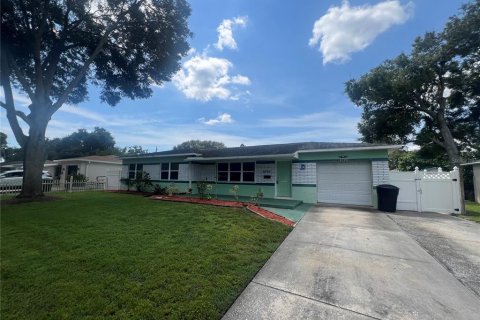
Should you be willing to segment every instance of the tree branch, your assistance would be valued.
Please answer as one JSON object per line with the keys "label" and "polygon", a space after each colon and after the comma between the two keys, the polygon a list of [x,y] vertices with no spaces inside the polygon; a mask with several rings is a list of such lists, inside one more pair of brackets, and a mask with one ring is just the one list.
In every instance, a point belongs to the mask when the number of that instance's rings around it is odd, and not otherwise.
{"label": "tree branch", "polygon": [[23,112],[18,110],[14,111],[16,112],[16,116],[20,118],[30,126],[31,125],[31,121],[29,117]]}
{"label": "tree branch", "polygon": [[113,31],[119,26],[120,22],[131,9],[135,6],[140,6],[143,1],[144,0],[140,0],[132,5],[129,10],[123,11],[123,7],[117,18],[105,31],[104,35],[100,39],[95,49],[90,56],[86,61],[76,76],[67,87],[63,93],[59,98],[52,106],[50,111],[50,115],[52,115],[67,101],[68,97],[73,90],[77,87],[81,80],[86,74],[90,66],[98,55],[101,53],[105,44],[108,40],[108,38]]}
{"label": "tree branch", "polygon": [[434,137],[432,137],[432,141],[436,144],[443,148],[445,148],[445,144],[438,139]]}
{"label": "tree branch", "polygon": [[[66,40],[68,32],[72,30],[69,29],[68,17],[70,13],[70,3],[68,0],[66,3],[67,7],[65,13],[63,17],[63,23],[61,35],[54,45],[50,53],[45,59],[43,68],[46,68],[45,77],[45,91],[46,95],[50,96],[50,92],[53,85],[54,77],[57,70],[61,55],[68,49],[65,45]],[[82,22],[79,19],[76,23]],[[46,66],[48,62],[48,67]]]}
{"label": "tree branch", "polygon": [[32,102],[34,101],[35,96],[33,92],[30,87],[28,82],[22,71],[19,69],[11,55],[7,50],[5,50],[2,55],[6,55],[7,57],[9,66],[12,68],[18,81],[19,81],[22,86],[22,88],[28,95]]}
{"label": "tree branch", "polygon": [[[1,61],[1,76],[0,81],[4,91],[5,103],[2,103],[1,106],[6,109],[7,113],[6,115],[11,127],[15,137],[20,146],[24,147],[26,143],[28,137],[24,134],[19,124],[17,117],[17,113],[15,109],[14,102],[13,94],[10,82],[10,68],[8,64],[8,60],[4,53],[2,54]],[[25,117],[27,116],[22,113]]]}
{"label": "tree branch", "polygon": [[44,97],[44,86],[43,71],[41,57],[41,45],[43,34],[45,30],[47,24],[45,11],[46,9],[47,1],[40,12],[39,16],[40,20],[38,28],[34,34],[34,45],[33,56],[34,60],[35,74],[36,94],[40,97]]}

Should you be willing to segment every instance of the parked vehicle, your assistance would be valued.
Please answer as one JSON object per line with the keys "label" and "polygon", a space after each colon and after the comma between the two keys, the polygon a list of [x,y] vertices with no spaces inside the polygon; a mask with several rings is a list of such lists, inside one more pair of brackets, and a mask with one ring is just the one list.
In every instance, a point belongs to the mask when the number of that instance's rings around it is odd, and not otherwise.
{"label": "parked vehicle", "polygon": [[[23,179],[23,170],[11,170],[0,174],[0,189],[16,189],[22,187]],[[42,171],[42,179],[46,188],[44,188],[44,191],[50,191],[52,186],[51,182],[53,181],[53,178],[48,171]]]}

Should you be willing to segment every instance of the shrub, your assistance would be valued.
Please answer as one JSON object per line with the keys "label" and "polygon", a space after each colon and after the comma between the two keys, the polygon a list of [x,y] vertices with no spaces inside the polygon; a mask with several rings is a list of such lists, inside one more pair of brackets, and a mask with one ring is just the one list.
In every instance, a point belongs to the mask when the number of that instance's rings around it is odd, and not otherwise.
{"label": "shrub", "polygon": [[167,187],[161,187],[160,185],[156,184],[153,187],[154,189],[152,193],[154,195],[166,195],[167,193]]}
{"label": "shrub", "polygon": [[142,192],[146,191],[147,188],[151,186],[153,186],[150,176],[148,172],[140,171],[136,174],[134,183],[137,189],[137,191]]}
{"label": "shrub", "polygon": [[240,187],[238,185],[234,185],[229,191],[232,195],[233,193],[234,198],[238,201],[239,199],[239,195]]}
{"label": "shrub", "polygon": [[264,196],[263,190],[260,187],[257,192],[251,199],[251,200],[256,207],[263,198]]}
{"label": "shrub", "polygon": [[174,183],[171,183],[166,189],[167,194],[170,196],[173,196],[171,195],[175,194],[179,193],[179,190]]}

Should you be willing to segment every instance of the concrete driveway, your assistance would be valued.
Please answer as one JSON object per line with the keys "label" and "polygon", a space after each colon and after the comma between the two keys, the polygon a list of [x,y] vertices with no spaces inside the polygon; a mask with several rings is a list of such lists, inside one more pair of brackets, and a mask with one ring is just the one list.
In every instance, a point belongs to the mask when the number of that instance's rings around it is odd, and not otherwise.
{"label": "concrete driveway", "polygon": [[480,224],[447,215],[435,213],[397,212],[389,215],[398,225],[414,239],[432,256],[440,263],[446,267],[457,279],[472,290],[480,297]]}
{"label": "concrete driveway", "polygon": [[423,248],[391,218],[387,214],[361,209],[330,207],[314,207],[305,216],[251,282],[225,315],[224,319],[476,319],[480,313],[480,298]]}

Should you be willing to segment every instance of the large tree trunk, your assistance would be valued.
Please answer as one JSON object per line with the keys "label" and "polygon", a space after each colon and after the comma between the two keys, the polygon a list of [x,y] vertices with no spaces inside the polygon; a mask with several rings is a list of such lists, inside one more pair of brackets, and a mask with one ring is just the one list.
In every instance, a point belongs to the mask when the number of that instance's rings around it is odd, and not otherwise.
{"label": "large tree trunk", "polygon": [[48,122],[44,119],[40,119],[36,118],[31,124],[28,137],[24,147],[24,156],[23,167],[24,172],[23,177],[22,190],[18,197],[21,198],[25,198],[34,199],[43,196],[42,183],[42,173],[46,157],[45,150],[46,152],[45,141],[45,133]]}
{"label": "large tree trunk", "polygon": [[443,144],[452,165],[457,167],[459,169],[460,197],[460,214],[465,214],[465,194],[464,187],[463,168],[459,165],[463,162],[450,130],[448,126],[447,122],[443,113],[439,113],[438,118],[439,125],[441,134],[443,139]]}

